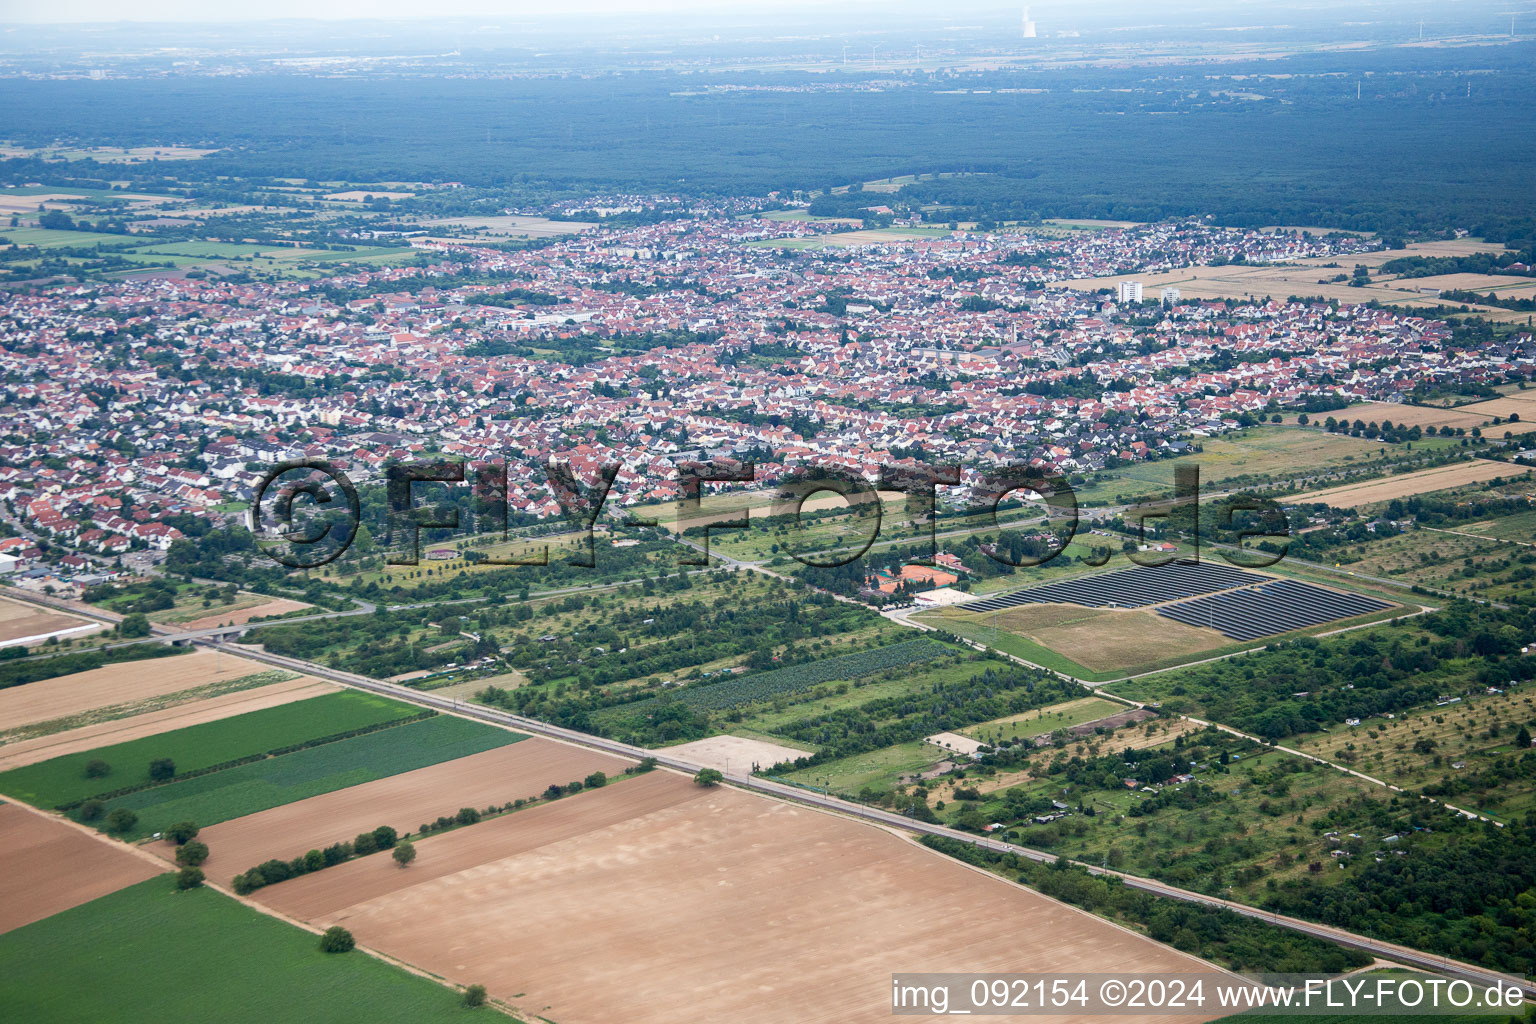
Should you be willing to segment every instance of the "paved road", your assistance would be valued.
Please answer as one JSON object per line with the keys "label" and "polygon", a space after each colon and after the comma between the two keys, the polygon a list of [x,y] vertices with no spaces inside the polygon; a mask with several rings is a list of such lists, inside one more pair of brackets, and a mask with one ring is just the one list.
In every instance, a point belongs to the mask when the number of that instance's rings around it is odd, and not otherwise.
{"label": "paved road", "polygon": [[[662,766],[694,775],[704,766],[659,752],[560,727],[504,711],[442,697],[403,686],[286,657],[250,651],[218,641],[202,641],[206,645],[255,660],[389,696],[418,705],[481,720],[632,759],[654,757]],[[1338,929],[1281,915],[1101,867],[1080,864],[1093,874],[1119,877],[1125,885],[1154,894],[1204,906],[1224,908],[1240,915],[1361,950],[1382,958],[1488,984],[1503,983],[1519,986],[1529,997],[1536,998],[1536,983]],[[895,813],[765,779],[733,774],[726,779],[738,787],[866,820],[890,828],[957,840],[990,850],[1015,854],[1044,864],[1061,859],[1052,854],[919,821]]]}

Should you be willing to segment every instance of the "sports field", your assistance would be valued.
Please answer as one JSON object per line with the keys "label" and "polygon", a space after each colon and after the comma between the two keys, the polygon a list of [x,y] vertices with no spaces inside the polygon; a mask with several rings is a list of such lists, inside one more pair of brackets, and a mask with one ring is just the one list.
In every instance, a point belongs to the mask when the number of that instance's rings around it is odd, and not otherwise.
{"label": "sports field", "polygon": [[[782,1024],[787,1014],[799,1023],[889,1021],[891,971],[1045,971],[1070,961],[1078,971],[1209,971],[1201,961],[932,852],[885,830],[728,788],[699,788],[686,778],[660,770],[645,777],[418,841],[416,862],[403,871],[377,857],[355,860],[258,891],[257,901],[320,926],[343,921],[360,942],[455,981],[478,980],[525,1015],[568,1024],[676,1024],[679,1005],[696,1024]],[[965,908],[983,908],[987,919],[1028,923],[1001,940],[992,927],[948,927]],[[1197,1021],[1215,1013],[1159,1019]]]}
{"label": "sports field", "polygon": [[210,825],[518,742],[525,736],[464,719],[443,715],[240,765],[171,784],[143,790],[107,802],[108,811],[122,806],[138,813],[138,822],[133,834],[147,835],[184,820]]}
{"label": "sports field", "polygon": [[[0,790],[37,806],[54,807],[149,781],[149,762],[163,758],[172,759],[177,776],[327,736],[365,728],[417,714],[419,709],[384,697],[352,691],[324,694],[310,699],[86,751],[77,752],[0,774]],[[86,765],[98,759],[110,766],[108,775],[87,777]]]}
{"label": "sports field", "polygon": [[467,1018],[457,992],[357,951],[338,955],[320,952],[315,934],[266,916],[208,888],[175,893],[170,875],[161,875],[0,936],[0,1003],[8,1020],[163,1024],[167,1021],[216,1020],[223,1024],[261,1024],[297,1020],[327,1024],[356,1024],[360,1021],[409,1021],[415,1024],[462,1022]]}

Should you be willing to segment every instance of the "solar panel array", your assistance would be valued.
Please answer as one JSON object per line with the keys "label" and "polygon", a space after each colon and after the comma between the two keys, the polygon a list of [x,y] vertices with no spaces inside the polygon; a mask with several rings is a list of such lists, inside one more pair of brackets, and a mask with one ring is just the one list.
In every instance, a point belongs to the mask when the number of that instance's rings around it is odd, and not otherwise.
{"label": "solar panel array", "polygon": [[1092,607],[1114,606],[1130,608],[1172,601],[1261,582],[1264,576],[1216,564],[1172,562],[1161,566],[1139,566],[1108,573],[1072,579],[968,603],[964,607],[967,612],[992,612],[1031,603],[1071,603]]}
{"label": "solar panel array", "polygon": [[1246,641],[1361,615],[1391,607],[1388,602],[1352,594],[1342,593],[1290,580],[1276,580],[1257,587],[1207,595],[1157,609],[1158,614],[1189,625],[1212,628],[1235,640]]}

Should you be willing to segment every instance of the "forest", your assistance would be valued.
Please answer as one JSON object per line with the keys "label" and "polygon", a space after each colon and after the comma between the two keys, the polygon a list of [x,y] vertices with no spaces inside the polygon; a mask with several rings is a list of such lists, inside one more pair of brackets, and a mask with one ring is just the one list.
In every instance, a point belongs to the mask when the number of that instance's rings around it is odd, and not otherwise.
{"label": "forest", "polygon": [[[87,159],[63,166],[26,158],[0,162],[0,182],[130,179],[133,189],[164,189],[178,182],[277,176],[343,181],[457,181],[535,200],[606,189],[672,194],[754,194],[816,190],[904,174],[945,175],[912,183],[899,194],[906,203],[945,206],[944,219],[1027,219],[1053,216],[1146,219],[1206,214],[1237,225],[1294,224],[1399,232],[1443,232],[1457,226],[1525,246],[1536,222],[1526,175],[1536,155],[1536,135],[1526,130],[1536,47],[1521,43],[1431,51],[1322,54],[1230,63],[1214,81],[1201,66],[1060,69],[900,75],[831,89],[820,75],[746,71],[702,82],[696,74],[666,72],[510,79],[356,79],[269,75],[235,78],[127,79],[113,82],[9,80],[0,83],[0,137],[48,146],[66,124],[78,142],[129,145],[176,142],[222,148],[203,160],[106,166]],[[1262,76],[1256,100],[1238,103],[1220,91],[1240,76]]]}

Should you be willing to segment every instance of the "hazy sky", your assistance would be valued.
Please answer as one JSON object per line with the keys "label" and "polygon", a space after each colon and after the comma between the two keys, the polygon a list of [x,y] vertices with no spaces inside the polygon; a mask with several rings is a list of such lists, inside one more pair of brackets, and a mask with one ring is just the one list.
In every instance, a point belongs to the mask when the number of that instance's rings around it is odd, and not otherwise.
{"label": "hazy sky", "polygon": [[624,13],[706,13],[710,11],[781,8],[812,9],[818,6],[841,10],[874,0],[559,0],[434,0],[429,5],[416,0],[188,0],[55,0],[0,0],[0,22],[44,23],[134,21],[165,22],[216,22],[282,19],[368,19],[480,17],[525,19],[547,16],[565,19],[573,16]]}

